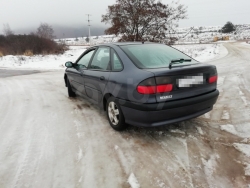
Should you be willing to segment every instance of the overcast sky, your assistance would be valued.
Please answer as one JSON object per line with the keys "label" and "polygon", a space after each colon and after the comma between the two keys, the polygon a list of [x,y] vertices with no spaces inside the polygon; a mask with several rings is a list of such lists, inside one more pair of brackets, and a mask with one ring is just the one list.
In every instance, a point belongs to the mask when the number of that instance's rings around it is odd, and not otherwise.
{"label": "overcast sky", "polygon": [[[15,33],[17,33],[21,31],[34,30],[38,27],[41,22],[46,22],[53,26],[56,26],[72,28],[83,28],[87,27],[87,18],[86,14],[91,14],[92,25],[96,27],[106,27],[101,21],[101,15],[106,13],[107,6],[115,3],[115,0],[0,0],[0,33],[3,33],[3,24],[8,24]],[[180,2],[188,7],[188,19],[179,22],[181,27],[201,26],[224,25],[227,21],[231,21],[235,24],[250,23],[250,0],[180,0]],[[173,0],[162,0],[163,3],[168,4]]]}

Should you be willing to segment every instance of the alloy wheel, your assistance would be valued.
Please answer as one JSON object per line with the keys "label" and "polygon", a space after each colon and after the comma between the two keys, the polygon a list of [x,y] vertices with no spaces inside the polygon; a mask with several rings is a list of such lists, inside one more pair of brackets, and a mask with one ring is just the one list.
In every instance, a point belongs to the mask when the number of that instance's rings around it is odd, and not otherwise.
{"label": "alloy wheel", "polygon": [[116,104],[114,104],[116,103],[112,101],[109,103],[108,110],[108,115],[110,120],[113,125],[117,125],[119,122],[119,110]]}

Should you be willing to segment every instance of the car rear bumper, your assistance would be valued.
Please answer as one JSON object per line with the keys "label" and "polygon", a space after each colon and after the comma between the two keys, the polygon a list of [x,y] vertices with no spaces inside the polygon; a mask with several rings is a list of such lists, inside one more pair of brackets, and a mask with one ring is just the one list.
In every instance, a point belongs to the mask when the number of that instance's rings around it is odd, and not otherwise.
{"label": "car rear bumper", "polygon": [[199,96],[194,97],[175,101],[171,101],[162,103],[150,104],[144,104],[136,103],[125,101],[120,99],[119,102],[121,106],[122,111],[124,115],[126,123],[137,126],[148,127],[152,127],[165,125],[178,122],[197,117],[211,110],[217,99],[219,94],[219,90],[215,90],[215,91]]}

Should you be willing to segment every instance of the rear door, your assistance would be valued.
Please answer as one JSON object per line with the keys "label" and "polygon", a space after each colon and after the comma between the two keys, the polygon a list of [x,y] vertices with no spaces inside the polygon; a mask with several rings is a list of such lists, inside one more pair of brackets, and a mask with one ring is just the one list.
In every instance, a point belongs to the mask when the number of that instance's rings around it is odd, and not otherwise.
{"label": "rear door", "polygon": [[97,103],[98,103],[102,102],[103,92],[109,79],[111,67],[110,60],[110,48],[108,47],[99,47],[96,51],[96,52],[91,62],[88,67],[88,69],[84,71],[84,82],[86,94],[93,101]]}

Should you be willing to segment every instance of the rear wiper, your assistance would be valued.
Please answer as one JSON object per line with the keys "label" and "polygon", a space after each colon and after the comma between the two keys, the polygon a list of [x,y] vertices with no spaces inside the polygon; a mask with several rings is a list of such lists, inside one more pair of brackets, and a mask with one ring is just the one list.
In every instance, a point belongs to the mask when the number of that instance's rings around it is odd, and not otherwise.
{"label": "rear wiper", "polygon": [[171,69],[173,64],[179,64],[185,62],[190,62],[193,60],[189,59],[178,59],[174,60],[171,60],[171,63],[169,65],[169,69]]}

